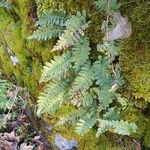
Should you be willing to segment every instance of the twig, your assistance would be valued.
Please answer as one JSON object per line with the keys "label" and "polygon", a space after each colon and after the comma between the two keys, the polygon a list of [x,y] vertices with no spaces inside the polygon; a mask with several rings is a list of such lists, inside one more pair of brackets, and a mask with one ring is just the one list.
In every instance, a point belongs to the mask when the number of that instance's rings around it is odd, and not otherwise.
{"label": "twig", "polygon": [[107,0],[107,11],[106,14],[107,14],[106,18],[107,16],[106,21],[106,41],[108,41],[108,35],[109,29],[108,31],[109,18],[109,0]]}

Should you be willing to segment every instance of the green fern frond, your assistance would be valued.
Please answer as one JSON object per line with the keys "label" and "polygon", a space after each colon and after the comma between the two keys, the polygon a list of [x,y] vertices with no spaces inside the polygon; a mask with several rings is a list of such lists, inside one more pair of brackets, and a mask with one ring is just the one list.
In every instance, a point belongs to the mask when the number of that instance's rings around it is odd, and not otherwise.
{"label": "green fern frond", "polygon": [[68,80],[62,79],[63,80],[58,81],[60,80],[56,81],[57,80],[53,81],[52,81],[49,83],[48,84],[45,89],[43,93],[41,93],[41,96],[44,96],[51,99],[58,95],[60,93],[64,91],[65,91],[69,84]]}
{"label": "green fern frond", "polygon": [[71,124],[76,123],[79,119],[84,117],[86,115],[87,111],[87,109],[86,109],[81,108],[77,109],[68,114],[66,115],[68,116],[63,117],[62,116],[56,125],[57,125],[60,126],[58,125]]}
{"label": "green fern frond", "polygon": [[107,42],[102,43],[104,44],[100,44],[97,46],[97,50],[100,52],[102,52],[107,56],[105,56],[107,60],[111,65],[114,60],[115,60],[116,56],[118,56],[118,54],[119,50],[117,46],[116,47],[114,42],[108,42],[110,43]]}
{"label": "green fern frond", "polygon": [[52,98],[51,99],[43,94],[40,94],[42,95],[38,97],[38,101],[36,102],[38,102],[38,106],[37,115],[39,116],[44,113],[46,112],[50,114],[52,114],[56,112],[62,104],[62,103],[64,100],[65,91],[64,91],[60,93],[59,91],[59,94],[56,94],[58,95]]}
{"label": "green fern frond", "polygon": [[74,62],[74,67],[73,67],[76,73],[77,72],[81,69],[81,66],[82,68],[85,63],[86,63],[89,58],[89,56],[91,49],[89,46],[89,38],[85,37],[82,38],[76,43],[72,49],[72,56],[73,54],[72,59],[73,64]]}
{"label": "green fern frond", "polygon": [[68,17],[66,12],[62,10],[51,10],[47,11],[49,10],[44,10],[41,16],[39,16],[39,19],[36,23],[37,26],[48,26],[46,27],[53,25],[53,26],[55,25],[60,26],[64,26],[65,24],[65,22]]}
{"label": "green fern frond", "polygon": [[120,118],[119,114],[120,112],[118,108],[119,107],[111,107],[113,108],[109,108],[108,111],[104,114],[103,115],[103,119],[106,120],[119,120]]}
{"label": "green fern frond", "polygon": [[83,135],[89,131],[95,124],[96,123],[96,119],[94,115],[93,116],[85,118],[86,119],[80,119],[79,122],[78,122],[76,127],[75,130],[78,134]]}
{"label": "green fern frond", "polygon": [[133,131],[133,133],[136,132],[137,126],[133,123],[129,123],[126,121],[120,120],[122,121],[115,120],[117,121],[111,120],[113,121],[99,119],[98,122],[99,120],[99,125],[98,130],[96,136],[97,137],[99,137],[100,134],[105,132],[109,130],[109,131],[123,135],[130,135]]}
{"label": "green fern frond", "polygon": [[96,84],[100,86],[101,87],[105,86],[110,84],[111,74],[109,69],[112,67],[108,64],[108,63],[106,58],[104,57],[103,59],[100,55],[99,58],[96,62],[95,62],[93,66],[94,70],[95,77],[96,81]]}
{"label": "green fern frond", "polygon": [[99,102],[98,106],[99,104],[99,113],[101,110],[105,110],[108,106],[109,108],[109,106],[113,101],[113,92],[112,94],[109,90],[109,87],[106,86],[101,89],[97,88],[93,88],[93,89],[96,93],[98,97]]}
{"label": "green fern frond", "polygon": [[56,44],[53,48],[52,51],[59,51],[70,47],[74,45],[75,45],[75,43],[79,40],[81,36],[84,36],[84,31],[88,26],[89,23],[86,22],[86,14],[84,10],[81,15],[80,11],[79,13],[78,11],[76,16],[74,15],[71,16],[70,19],[69,18],[66,22],[65,21],[66,29],[63,34],[59,37],[59,39]]}
{"label": "green fern frond", "polygon": [[83,66],[82,68],[75,80],[72,85],[72,92],[75,93],[79,91],[86,91],[93,83],[94,77],[93,70],[90,63],[86,63],[88,64],[85,64],[84,68]]}
{"label": "green fern frond", "polygon": [[45,26],[41,26],[43,27],[37,27],[39,28],[35,31],[34,31],[32,35],[27,38],[28,39],[35,39],[39,41],[42,40],[46,40],[58,37],[63,33],[64,29],[65,28],[54,26],[47,26],[49,27]]}
{"label": "green fern frond", "polygon": [[94,94],[90,91],[91,92],[85,91],[87,92],[83,92],[81,98],[82,106],[85,107],[91,107],[93,103],[94,99]]}
{"label": "green fern frond", "polygon": [[53,61],[52,59],[50,63],[48,61],[43,68],[41,77],[40,82],[46,82],[52,79],[59,79],[65,76],[65,73],[70,69],[72,65],[71,64],[71,52],[67,51],[69,52],[67,52],[60,56],[55,56]]}

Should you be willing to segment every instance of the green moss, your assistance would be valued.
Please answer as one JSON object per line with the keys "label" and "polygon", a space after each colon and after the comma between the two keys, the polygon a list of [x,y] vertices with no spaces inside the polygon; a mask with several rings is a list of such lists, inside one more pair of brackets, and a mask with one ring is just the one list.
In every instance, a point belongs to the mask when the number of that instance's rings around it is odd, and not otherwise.
{"label": "green moss", "polygon": [[[150,148],[150,128],[148,128],[146,132],[146,134],[144,138],[144,144],[148,147]],[[150,127],[150,124],[149,125]]]}
{"label": "green moss", "polygon": [[122,118],[125,120],[127,120],[131,122],[135,122],[137,126],[138,127],[137,132],[132,135],[133,138],[136,138],[140,140],[144,139],[145,145],[148,146],[149,146],[150,142],[150,137],[149,130],[150,124],[150,120],[149,116],[144,116],[144,114],[138,109],[134,107],[130,107],[132,108],[129,108],[122,112]]}
{"label": "green moss", "polygon": [[78,149],[81,150],[132,150],[135,148],[134,144],[131,139],[130,139],[127,137],[119,136],[115,134],[109,133],[103,134],[98,138],[95,137],[96,131],[95,129],[91,129],[88,133],[83,136],[79,135],[74,131],[75,127],[76,126],[71,125],[59,126],[55,126],[55,125],[57,122],[59,117],[63,115],[67,114],[75,108],[68,105],[63,105],[57,112],[55,115],[51,116],[45,114],[44,117],[46,121],[47,122],[53,126],[51,134],[46,132],[50,141],[53,141],[56,134],[60,134],[66,138],[69,139],[73,139],[77,140],[78,144]]}
{"label": "green moss", "polygon": [[[149,15],[150,9],[149,4],[146,2],[137,2],[138,3],[127,5],[125,10],[123,8],[123,10],[129,17],[133,25],[133,32],[130,38],[127,39],[122,41],[120,46],[121,48],[121,57],[120,59],[123,76],[125,80],[126,86],[127,84],[126,91],[127,89],[129,94],[130,92],[135,98],[139,99],[143,99],[150,102],[150,74],[150,40],[149,42],[150,36],[149,32],[150,20]],[[128,8],[128,12],[124,11],[127,10]]]}

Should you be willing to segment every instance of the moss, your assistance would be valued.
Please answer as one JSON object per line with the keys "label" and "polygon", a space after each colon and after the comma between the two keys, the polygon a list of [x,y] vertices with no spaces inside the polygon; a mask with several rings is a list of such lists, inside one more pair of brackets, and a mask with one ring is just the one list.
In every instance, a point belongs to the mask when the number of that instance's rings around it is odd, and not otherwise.
{"label": "moss", "polygon": [[[149,79],[150,73],[150,45],[150,40],[149,42],[150,36],[149,32],[150,20],[149,16],[150,8],[148,2],[140,2],[138,1],[134,4],[127,5],[125,10],[123,8],[122,12],[123,10],[129,17],[133,25],[133,32],[130,38],[127,39],[122,41],[120,46],[121,50],[121,57],[120,59],[123,76],[125,80],[127,85],[126,90],[128,90],[128,93],[130,93],[136,98],[141,100],[143,99],[150,102],[150,77]],[[124,11],[127,10],[128,8],[128,12]]]}
{"label": "moss", "polygon": [[81,150],[133,150],[135,147],[134,142],[133,144],[132,140],[127,137],[119,136],[115,134],[109,133],[103,134],[98,138],[95,137],[96,131],[95,129],[91,129],[88,133],[83,136],[81,136],[75,133],[74,128],[75,130],[75,126],[74,125],[56,126],[55,125],[57,122],[59,117],[63,115],[67,114],[75,108],[68,105],[63,105],[54,116],[50,116],[47,114],[44,115],[44,117],[46,121],[47,122],[53,126],[52,131],[53,132],[49,133],[48,134],[46,130],[45,132],[47,133],[48,137],[49,141],[54,141],[54,138],[56,134],[60,134],[66,138],[67,139],[75,139],[78,143],[78,149]]}
{"label": "moss", "polygon": [[136,139],[143,140],[144,138],[145,145],[148,146],[149,146],[150,142],[150,136],[149,132],[150,120],[149,116],[145,116],[142,111],[141,111],[138,109],[134,107],[130,107],[132,108],[129,108],[122,112],[122,117],[124,120],[128,120],[130,122],[135,122],[138,128],[136,133],[135,133],[131,135],[134,138],[138,138]]}

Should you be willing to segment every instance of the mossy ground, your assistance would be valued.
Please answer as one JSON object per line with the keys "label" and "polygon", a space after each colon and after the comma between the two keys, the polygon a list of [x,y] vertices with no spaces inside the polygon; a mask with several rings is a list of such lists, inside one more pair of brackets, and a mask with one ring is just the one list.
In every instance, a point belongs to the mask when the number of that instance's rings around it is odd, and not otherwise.
{"label": "mossy ground", "polygon": [[[10,0],[15,8],[9,11],[1,9],[0,10],[0,69],[7,78],[13,80],[17,84],[28,88],[32,97],[37,98],[39,92],[41,88],[38,82],[40,75],[40,71],[44,62],[49,61],[53,57],[53,53],[49,53],[53,45],[54,41],[39,42],[35,41],[28,41],[27,38],[33,31],[35,29],[34,24],[37,18],[36,13],[40,14],[45,9],[53,9],[58,8],[63,9],[74,14],[78,11],[85,9],[88,15],[88,20],[92,21],[86,32],[90,38],[93,49],[94,51],[96,48],[96,44],[102,39],[101,26],[101,22],[102,16],[100,12],[96,10],[93,1],[87,0],[62,0],[58,1],[52,0],[39,0],[38,9],[34,0]],[[138,108],[133,107],[127,110],[122,115],[125,120],[134,121],[136,122],[139,128],[137,133],[132,137],[139,139],[143,139],[145,144],[150,147],[150,132],[149,127],[150,123],[150,119],[142,114],[141,109],[147,107],[147,102],[150,102],[150,37],[149,31],[150,21],[150,16],[149,18],[150,7],[147,0],[137,0],[135,3],[130,0],[126,3],[126,0],[120,0],[120,2],[127,4],[121,6],[121,10],[129,19],[133,24],[133,32],[131,37],[122,41],[120,45],[121,53],[120,61],[122,70],[122,74],[126,84],[123,93],[134,100]],[[73,128],[74,127],[69,126],[65,127],[55,127],[53,131],[57,131],[67,138],[75,138],[79,143],[79,149],[84,150],[88,149],[89,150],[119,150],[123,149],[126,150],[133,149],[133,142],[128,139],[130,138],[125,138],[123,148],[119,142],[120,137],[115,139],[115,135],[111,136],[107,134],[102,136],[98,139],[95,138],[95,133],[94,129],[86,135],[82,137],[74,133]],[[8,47],[19,60],[19,64],[14,66],[9,58],[10,56],[6,50]],[[46,116],[50,123],[55,123],[57,119],[61,114],[65,114],[64,110],[66,111],[71,110],[69,106],[62,111],[62,108],[55,116],[54,120]],[[35,101],[32,102],[34,105]]]}

